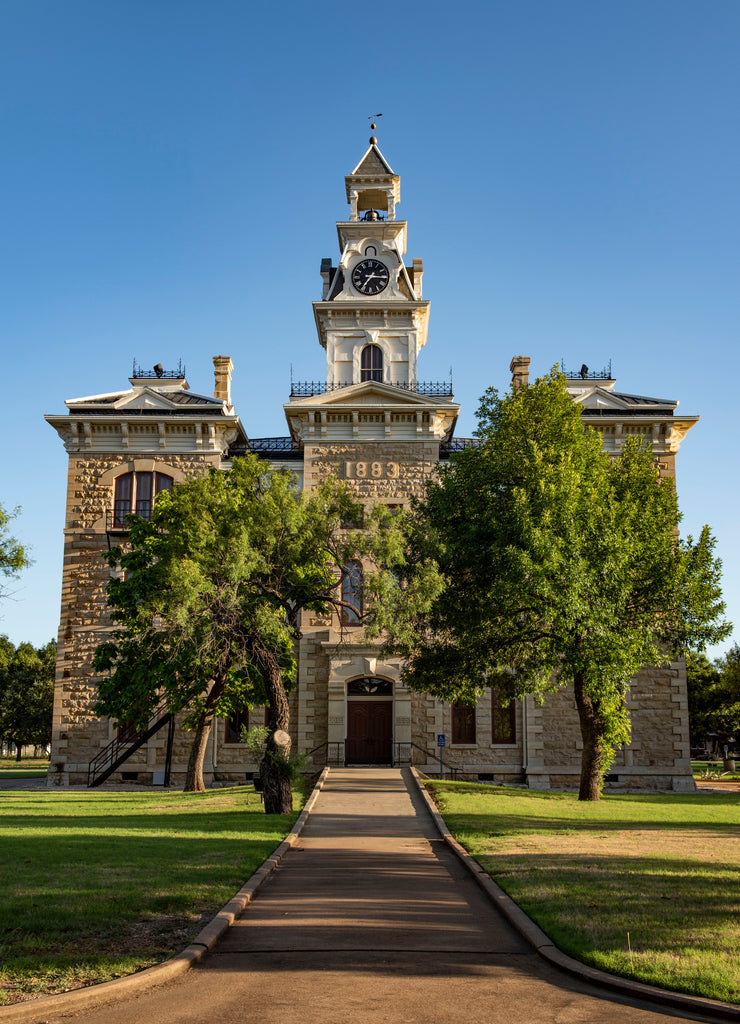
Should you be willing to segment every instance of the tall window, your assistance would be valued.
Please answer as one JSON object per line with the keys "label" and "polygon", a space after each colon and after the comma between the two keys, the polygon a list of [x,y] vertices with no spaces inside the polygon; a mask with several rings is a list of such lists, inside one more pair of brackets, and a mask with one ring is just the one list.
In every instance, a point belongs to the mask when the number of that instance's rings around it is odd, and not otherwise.
{"label": "tall window", "polygon": [[363,579],[361,562],[351,561],[345,565],[342,571],[341,599],[345,603],[341,610],[341,621],[343,625],[359,625],[362,612],[362,589]]}
{"label": "tall window", "polygon": [[[250,727],[250,712],[249,708],[244,708],[232,714],[229,718],[225,719],[225,726],[224,743],[229,744],[239,744],[241,740],[242,728],[248,731]],[[263,725],[269,725],[269,708],[265,706],[263,720]],[[259,724],[260,716],[255,713],[251,724],[255,725]]]}
{"label": "tall window", "polygon": [[375,381],[382,382],[383,376],[383,362],[382,351],[380,347],[373,344],[364,346],[361,355],[361,368],[360,381]]}
{"label": "tall window", "polygon": [[476,744],[476,707],[463,703],[454,703],[452,707],[452,744]]}
{"label": "tall window", "polygon": [[118,477],[115,482],[114,511],[113,523],[115,527],[124,527],[126,514],[133,512],[149,520],[154,499],[160,491],[171,491],[173,484],[173,477],[157,472],[130,472]]}
{"label": "tall window", "polygon": [[516,724],[515,701],[511,699],[506,707],[503,703],[504,694],[498,687],[492,686],[491,691],[492,744],[512,744],[516,742]]}

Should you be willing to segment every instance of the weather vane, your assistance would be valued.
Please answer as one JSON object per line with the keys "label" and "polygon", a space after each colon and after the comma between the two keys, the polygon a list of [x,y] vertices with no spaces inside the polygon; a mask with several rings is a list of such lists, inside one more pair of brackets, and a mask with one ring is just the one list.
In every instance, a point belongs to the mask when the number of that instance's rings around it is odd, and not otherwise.
{"label": "weather vane", "polygon": [[368,121],[371,122],[370,126],[372,131],[375,131],[376,127],[375,119],[383,116],[381,112],[377,114],[368,116]]}

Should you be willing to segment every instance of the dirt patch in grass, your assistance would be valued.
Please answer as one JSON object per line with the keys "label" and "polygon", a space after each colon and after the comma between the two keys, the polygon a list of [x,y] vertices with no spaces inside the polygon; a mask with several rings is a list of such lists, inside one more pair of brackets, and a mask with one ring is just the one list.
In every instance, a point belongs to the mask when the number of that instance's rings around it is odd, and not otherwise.
{"label": "dirt patch in grass", "polygon": [[564,951],[596,967],[664,987],[740,1004],[740,795],[613,796],[596,804],[579,803],[572,794],[540,794],[436,784],[432,787],[450,830],[502,887]]}
{"label": "dirt patch in grass", "polygon": [[652,828],[619,831],[591,832],[582,831],[517,837],[508,839],[501,837],[499,841],[499,851],[530,850],[550,856],[567,856],[576,858],[611,857],[626,863],[637,855],[641,857],[685,860],[687,856],[700,865],[710,863],[715,867],[722,865],[740,870],[740,846],[738,835],[709,828],[699,833],[694,829],[664,831]]}

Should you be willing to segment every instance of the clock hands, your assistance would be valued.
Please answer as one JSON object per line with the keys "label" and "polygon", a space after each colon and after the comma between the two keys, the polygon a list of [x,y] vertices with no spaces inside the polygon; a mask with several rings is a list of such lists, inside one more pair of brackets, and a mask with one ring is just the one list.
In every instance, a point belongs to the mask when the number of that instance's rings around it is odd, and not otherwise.
{"label": "clock hands", "polygon": [[388,268],[378,260],[365,260],[356,265],[352,273],[352,280],[356,288],[362,293],[375,295],[383,291],[389,282],[389,275]]}

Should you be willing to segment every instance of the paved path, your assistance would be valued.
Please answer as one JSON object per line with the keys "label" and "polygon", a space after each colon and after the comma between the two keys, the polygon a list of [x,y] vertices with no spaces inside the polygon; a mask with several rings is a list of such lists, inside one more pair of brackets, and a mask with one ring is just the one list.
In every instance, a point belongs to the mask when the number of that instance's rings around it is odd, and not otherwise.
{"label": "paved path", "polygon": [[440,840],[420,797],[397,770],[332,770],[299,841],[211,955],[181,979],[121,1003],[73,1014],[42,1014],[48,1024],[72,1020],[88,1024],[392,1024],[659,1024],[687,1018],[600,993],[547,966],[504,921],[457,859]]}

